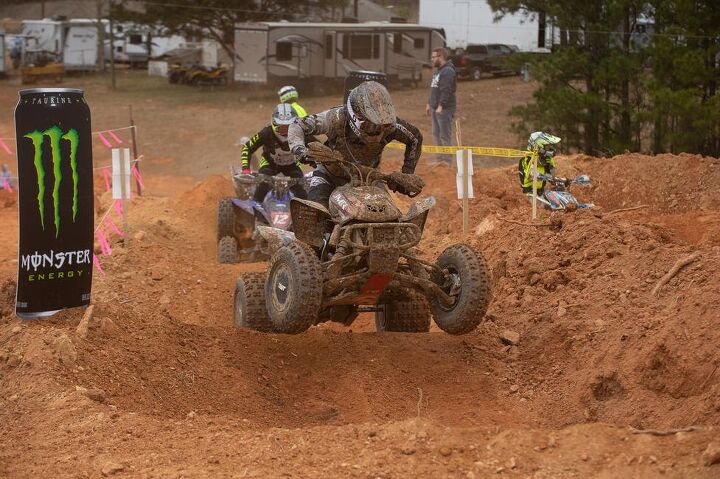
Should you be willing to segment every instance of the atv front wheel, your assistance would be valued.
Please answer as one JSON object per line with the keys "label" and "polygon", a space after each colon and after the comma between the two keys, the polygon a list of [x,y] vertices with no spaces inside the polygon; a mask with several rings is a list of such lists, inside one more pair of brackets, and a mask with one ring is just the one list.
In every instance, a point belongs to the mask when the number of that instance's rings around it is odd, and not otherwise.
{"label": "atv front wheel", "polygon": [[377,332],[429,332],[431,321],[431,315],[428,303],[424,296],[412,290],[408,290],[407,292],[401,295],[383,295],[377,304],[381,306],[381,310],[375,313],[375,322]]}
{"label": "atv front wheel", "polygon": [[308,245],[296,241],[279,249],[272,257],[270,261],[265,291],[267,300],[267,310],[275,332],[291,334],[296,334],[304,331],[317,322],[322,301],[322,271],[320,262],[314,250]]}
{"label": "atv front wheel", "polygon": [[272,332],[273,328],[268,316],[265,299],[265,273],[248,273],[238,278],[235,289],[233,305],[233,317],[234,323],[237,327],[252,329],[263,332]]}
{"label": "atv front wheel", "polygon": [[226,198],[221,199],[218,203],[217,218],[217,241],[221,240],[224,236],[234,236],[235,224],[235,215],[234,206],[231,198]]}
{"label": "atv front wheel", "polygon": [[218,243],[218,259],[219,263],[224,264],[233,264],[238,262],[238,246],[237,241],[234,237],[230,236],[222,237]]}
{"label": "atv front wheel", "polygon": [[441,288],[455,300],[449,308],[436,299],[431,300],[431,308],[435,322],[444,331],[451,334],[465,334],[474,330],[483,319],[488,307],[490,299],[490,283],[487,266],[481,253],[464,244],[459,244],[448,247],[439,257],[436,262],[437,267],[446,273],[442,279]]}

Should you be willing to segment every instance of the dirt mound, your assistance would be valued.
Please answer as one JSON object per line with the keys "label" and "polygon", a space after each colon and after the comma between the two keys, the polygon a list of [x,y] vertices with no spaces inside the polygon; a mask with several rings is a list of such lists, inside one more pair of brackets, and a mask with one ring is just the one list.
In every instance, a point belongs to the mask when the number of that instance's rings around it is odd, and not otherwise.
{"label": "dirt mound", "polygon": [[[303,475],[404,477],[407,473],[469,477],[508,472],[549,476],[608,474],[618,476],[639,472],[649,475],[712,477],[713,468],[700,467],[702,452],[717,430],[703,429],[668,438],[629,434],[626,427],[665,428],[720,425],[720,376],[717,359],[720,249],[711,232],[693,232],[688,223],[718,225],[715,160],[693,157],[657,157],[658,164],[689,171],[684,184],[670,183],[679,196],[677,210],[662,191],[629,189],[626,195],[615,193],[644,181],[649,157],[627,155],[609,160],[570,158],[561,162],[561,174],[590,173],[597,186],[577,193],[603,207],[571,214],[544,214],[539,224],[529,226],[529,204],[519,192],[514,168],[478,170],[474,178],[477,198],[471,202],[472,235],[463,239],[453,176],[446,167],[419,167],[438,203],[429,218],[422,248],[431,260],[450,244],[466,240],[485,254],[493,276],[493,303],[478,331],[459,338],[445,334],[375,334],[365,315],[349,328],[323,324],[295,337],[236,330],[232,325],[232,290],[239,273],[264,270],[266,264],[218,265],[215,259],[215,210],[218,198],[233,192],[229,179],[214,175],[177,198],[137,197],[128,205],[131,228],[125,246],[116,241],[112,256],[101,258],[106,275],[94,275],[94,313],[86,328],[79,327],[82,311],[64,312],[49,320],[21,324],[11,318],[11,281],[2,286],[0,334],[0,475],[27,475],[47,469],[67,474],[244,475],[268,476],[289,467]],[[696,252],[700,255],[652,294],[659,280],[680,260]],[[610,210],[647,203],[648,208],[612,214]],[[693,203],[706,209],[698,213],[684,206]]]}

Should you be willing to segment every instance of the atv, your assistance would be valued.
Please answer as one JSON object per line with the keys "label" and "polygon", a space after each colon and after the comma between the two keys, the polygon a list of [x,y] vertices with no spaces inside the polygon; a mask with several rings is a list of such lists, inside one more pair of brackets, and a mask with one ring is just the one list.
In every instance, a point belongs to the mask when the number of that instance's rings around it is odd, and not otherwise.
{"label": "atv", "polygon": [[575,196],[566,189],[572,184],[587,185],[591,184],[589,175],[583,175],[571,180],[550,175],[543,174],[538,176],[539,179],[545,181],[551,185],[551,188],[547,190],[536,199],[546,208],[552,210],[558,210],[573,211],[577,209],[584,209],[591,208],[595,205],[591,203],[579,203]]}
{"label": "atv", "polygon": [[445,249],[435,262],[424,260],[418,247],[429,211],[436,204],[433,197],[416,200],[405,214],[398,209],[387,189],[403,192],[412,197],[417,196],[424,185],[418,176],[394,172],[389,174],[342,160],[342,156],[316,143],[310,143],[311,160],[325,165],[332,173],[350,179],[346,185],[336,188],[330,197],[329,208],[314,202],[295,198],[290,203],[294,233],[268,227],[258,228],[273,249],[267,273],[245,273],[237,280],[234,298],[234,321],[237,326],[268,332],[296,334],[305,331],[312,325],[327,321],[350,325],[360,312],[374,312],[377,331],[428,332],[433,318],[442,331],[454,334],[465,334],[474,330],[484,318],[490,299],[490,283],[487,266],[482,255],[466,244],[456,244]]}
{"label": "atv", "polygon": [[[272,176],[257,174],[243,174],[231,167],[231,172],[237,197],[231,198],[227,197],[220,199],[218,206],[217,221],[218,261],[224,263],[252,262],[267,258],[270,250],[267,242],[257,231],[257,227],[270,226],[279,231],[286,231],[292,228],[289,203],[294,196],[290,190],[295,184],[305,184],[305,178],[293,178],[282,176]],[[261,183],[268,183],[270,188],[261,204],[253,199],[254,190]]]}

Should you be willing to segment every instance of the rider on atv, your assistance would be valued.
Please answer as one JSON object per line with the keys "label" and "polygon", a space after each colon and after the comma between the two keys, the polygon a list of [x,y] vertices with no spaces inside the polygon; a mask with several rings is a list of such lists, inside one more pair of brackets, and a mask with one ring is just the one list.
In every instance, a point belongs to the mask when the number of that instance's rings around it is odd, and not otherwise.
{"label": "rider on atv", "polygon": [[[241,154],[242,174],[251,174],[249,159],[258,148],[263,147],[263,154],[260,159],[258,173],[270,176],[274,176],[281,173],[288,177],[303,178],[303,173],[298,163],[289,148],[287,135],[289,126],[298,116],[294,109],[288,104],[278,104],[272,113],[271,124],[266,126],[253,136],[243,145]],[[269,185],[265,183],[259,183],[255,191],[254,198],[258,203],[262,202],[269,189]],[[307,195],[303,186],[298,184],[293,186],[291,190],[296,197],[305,199]]]}
{"label": "rider on atv", "polygon": [[[330,149],[340,152],[345,160],[367,167],[378,168],[384,147],[393,140],[406,144],[402,173],[413,174],[422,149],[422,135],[416,127],[396,116],[392,100],[386,88],[378,82],[368,81],[359,85],[350,91],[346,104],[295,121],[288,129],[288,141],[292,152],[301,162],[312,161],[311,153],[306,145],[311,142],[309,135],[325,134],[328,138],[326,144]],[[321,164],[313,171],[308,198],[327,207],[329,198],[334,189],[348,182],[348,178],[331,173],[325,165]],[[410,191],[405,187],[398,185],[389,185],[395,192],[417,194],[425,184],[419,184]]]}
{"label": "rider on atv", "polygon": [[[538,175],[545,175],[554,176],[556,165],[554,158],[555,152],[555,147],[561,140],[561,138],[542,132],[533,132],[530,136],[528,142],[528,154],[519,160],[518,168],[519,180],[524,194],[532,196],[533,190],[533,175],[532,171],[533,161],[533,155],[537,153],[537,165]],[[536,182],[537,194],[539,197],[543,195],[546,182],[542,179]]]}

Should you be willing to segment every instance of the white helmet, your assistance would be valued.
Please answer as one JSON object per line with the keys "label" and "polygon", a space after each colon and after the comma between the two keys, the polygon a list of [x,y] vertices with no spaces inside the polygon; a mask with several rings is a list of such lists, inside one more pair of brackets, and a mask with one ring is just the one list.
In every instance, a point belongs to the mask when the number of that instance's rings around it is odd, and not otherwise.
{"label": "white helmet", "polygon": [[281,102],[285,103],[293,101],[297,101],[299,97],[298,93],[295,87],[290,85],[288,85],[280,88],[277,93]]}
{"label": "white helmet", "polygon": [[283,141],[286,141],[289,126],[298,116],[296,112],[291,105],[284,103],[280,103],[275,108],[271,117],[271,126],[276,136]]}

